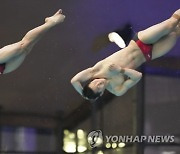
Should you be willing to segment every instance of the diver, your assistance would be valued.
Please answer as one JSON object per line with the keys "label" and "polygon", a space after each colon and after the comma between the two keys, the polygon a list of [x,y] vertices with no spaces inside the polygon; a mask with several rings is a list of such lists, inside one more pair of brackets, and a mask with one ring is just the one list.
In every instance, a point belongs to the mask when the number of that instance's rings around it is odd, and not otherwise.
{"label": "diver", "polygon": [[95,100],[102,96],[105,90],[106,90],[115,95],[120,96],[124,94],[132,87],[138,83],[143,74],[135,70],[137,68],[146,61],[150,61],[164,55],[172,49],[175,44],[177,39],[180,35],[180,9],[178,9],[170,18],[162,22],[137,33],[133,40],[131,40],[128,46],[114,53],[108,57],[96,63],[94,66],[82,71],[76,75],[71,79],[71,83],[77,92],[81,95],[86,99],[91,100]]}
{"label": "diver", "polygon": [[60,9],[52,16],[45,19],[45,23],[44,24],[29,31],[19,42],[8,45],[0,49],[0,74],[5,74],[11,72],[15,70],[21,65],[25,58],[30,52],[35,44],[39,41],[42,36],[53,27],[60,23],[64,21],[65,17],[62,13],[62,10]]}

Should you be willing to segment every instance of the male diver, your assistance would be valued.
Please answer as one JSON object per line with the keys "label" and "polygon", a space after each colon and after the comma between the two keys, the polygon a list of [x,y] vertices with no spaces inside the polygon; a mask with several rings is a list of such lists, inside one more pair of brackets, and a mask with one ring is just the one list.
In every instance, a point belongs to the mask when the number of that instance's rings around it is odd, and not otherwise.
{"label": "male diver", "polygon": [[[180,35],[180,9],[178,9],[170,18],[160,23],[146,29],[137,33],[137,36],[132,40],[130,42],[128,46],[118,51],[106,58],[100,61],[93,66],[79,73],[72,78],[71,82],[76,91],[86,99],[95,100],[101,96],[104,93],[105,89],[117,96],[121,96],[125,93],[141,79],[142,73],[134,70],[146,61],[150,61],[157,58],[162,56],[171,50],[175,44],[177,39]],[[85,82],[87,84],[84,86]]]}

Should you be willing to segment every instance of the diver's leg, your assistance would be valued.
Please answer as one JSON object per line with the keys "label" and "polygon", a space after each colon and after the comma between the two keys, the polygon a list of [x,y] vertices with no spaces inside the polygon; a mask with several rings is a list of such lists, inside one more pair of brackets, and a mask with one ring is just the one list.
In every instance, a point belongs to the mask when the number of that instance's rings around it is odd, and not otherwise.
{"label": "diver's leg", "polygon": [[138,34],[138,38],[143,42],[147,44],[152,44],[154,43],[166,35],[167,35],[173,31],[178,24],[180,20],[180,9],[178,10],[168,19],[156,25],[150,27],[144,30],[139,32]]}
{"label": "diver's leg", "polygon": [[174,46],[176,43],[178,36],[176,32],[174,32],[176,31],[172,32],[169,34],[163,37],[155,43],[154,43],[152,51],[152,59],[155,59],[164,55],[170,51]]}
{"label": "diver's leg", "polygon": [[64,22],[63,21],[65,17],[66,16],[62,15],[62,11],[60,10],[57,12],[52,16],[46,19],[44,24],[31,30],[24,36],[22,40],[16,43],[9,45],[6,46],[0,49],[0,63],[4,63],[13,58],[17,56],[22,54],[26,54],[30,52],[32,48],[45,33],[53,27],[58,24],[62,22]]}
{"label": "diver's leg", "polygon": [[40,39],[45,33],[53,27],[62,22],[63,22],[63,21],[65,17],[66,16],[62,15],[62,10],[58,10],[54,15],[45,19],[45,23],[42,25],[33,29],[26,34],[21,41],[22,48],[23,48],[29,52],[32,48]]}

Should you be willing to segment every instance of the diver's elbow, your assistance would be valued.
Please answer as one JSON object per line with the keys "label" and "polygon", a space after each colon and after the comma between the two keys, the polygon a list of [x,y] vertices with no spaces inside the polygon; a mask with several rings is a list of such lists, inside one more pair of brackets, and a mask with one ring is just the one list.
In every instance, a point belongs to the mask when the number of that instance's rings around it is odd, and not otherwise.
{"label": "diver's elbow", "polygon": [[73,77],[70,82],[71,82],[72,85],[74,85],[78,83],[77,79],[74,77]]}
{"label": "diver's elbow", "polygon": [[70,80],[72,81],[70,81],[72,85],[76,82],[72,79]]}
{"label": "diver's elbow", "polygon": [[72,83],[70,84],[74,84],[76,82],[74,77],[73,77],[70,82]]}

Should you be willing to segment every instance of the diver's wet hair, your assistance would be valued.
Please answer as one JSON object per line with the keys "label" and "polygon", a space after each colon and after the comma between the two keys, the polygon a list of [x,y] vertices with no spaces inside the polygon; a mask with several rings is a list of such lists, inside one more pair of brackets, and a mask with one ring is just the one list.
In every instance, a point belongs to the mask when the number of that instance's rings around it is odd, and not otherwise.
{"label": "diver's wet hair", "polygon": [[95,93],[89,86],[89,84],[86,84],[83,89],[83,96],[91,100],[95,100],[99,98],[101,93]]}

